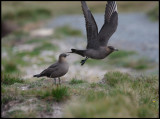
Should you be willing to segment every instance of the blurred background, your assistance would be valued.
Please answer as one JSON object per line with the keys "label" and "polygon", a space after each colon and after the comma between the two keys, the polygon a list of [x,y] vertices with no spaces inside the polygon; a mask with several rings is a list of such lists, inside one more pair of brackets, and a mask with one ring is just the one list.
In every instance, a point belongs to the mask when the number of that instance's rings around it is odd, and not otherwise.
{"label": "blurred background", "polygon": [[[114,109],[108,113],[103,111],[111,107],[102,107],[102,111],[98,106],[97,111],[93,111],[83,114],[81,107],[79,107],[80,112],[75,112],[74,111],[74,106],[78,105],[75,100],[77,97],[72,95],[73,99],[70,101],[75,101],[75,105],[72,105],[70,109],[63,110],[63,108],[66,103],[53,103],[51,108],[47,102],[45,110],[38,110],[44,108],[41,104],[37,110],[29,110],[34,106],[28,107],[28,105],[12,101],[23,100],[22,103],[26,103],[23,98],[15,97],[11,96],[12,91],[18,87],[23,91],[33,90],[34,86],[37,85],[43,87],[39,80],[31,77],[35,74],[39,73],[57,60],[58,56],[63,52],[68,52],[71,48],[80,49],[85,49],[87,42],[85,23],[85,20],[82,11],[81,4],[79,1],[73,2],[41,2],[43,1],[35,2],[30,2],[26,1],[20,2],[7,2],[3,1],[1,7],[2,7],[1,24],[1,44],[2,53],[1,68],[2,86],[3,90],[2,95],[3,96],[4,92],[8,92],[7,97],[3,97],[2,106],[2,113],[3,117],[84,117],[82,116],[90,117],[111,117],[115,116],[113,112]],[[78,87],[69,87],[74,93],[82,87],[80,95],[82,96],[83,88],[88,88],[88,84],[93,87],[102,82],[106,75],[106,73],[114,71],[122,73],[128,73],[132,76],[158,76],[159,68],[159,2],[125,2],[121,1],[117,2],[119,18],[117,31],[113,35],[109,41],[109,44],[119,49],[119,51],[113,53],[104,60],[97,60],[89,59],[84,66],[80,66],[80,62],[83,58],[81,56],[74,54],[70,55],[67,59],[70,65],[69,72],[62,78],[64,83],[67,82],[74,82],[76,80],[84,82]],[[123,117],[126,113],[126,117],[157,117],[158,111],[157,112],[158,102],[154,106],[155,112],[148,114],[150,106],[142,105],[142,107],[136,109],[129,104],[128,103],[126,108],[120,104],[119,109],[124,108],[124,110],[128,108],[133,108],[131,112],[119,112],[117,117]],[[104,14],[106,2],[102,1],[94,1],[92,2],[88,1],[87,4],[91,11],[97,23],[98,30],[100,30],[104,22]],[[26,80],[25,83],[19,84],[14,84],[14,79],[17,83],[17,78]],[[89,105],[88,109],[92,108],[90,105],[96,105],[96,103],[81,101],[85,104]],[[32,82],[39,81],[31,88],[29,88]],[[126,98],[123,99],[120,94],[120,99],[125,102],[124,100],[130,100]],[[15,93],[21,97],[23,92]],[[29,103],[33,103],[37,99],[31,98],[27,98],[34,100]],[[102,86],[98,85],[98,89],[102,90]],[[153,97],[148,99],[152,102],[153,102]],[[113,97],[109,97],[108,101],[111,101]],[[91,96],[86,98],[90,101]],[[98,95],[104,95],[98,93],[94,98]],[[116,105],[113,101],[111,105]],[[101,101],[103,101],[103,96],[99,96],[102,97]],[[156,92],[158,89],[157,85]],[[74,112],[75,115],[71,114]],[[143,101],[147,99],[146,97]]]}

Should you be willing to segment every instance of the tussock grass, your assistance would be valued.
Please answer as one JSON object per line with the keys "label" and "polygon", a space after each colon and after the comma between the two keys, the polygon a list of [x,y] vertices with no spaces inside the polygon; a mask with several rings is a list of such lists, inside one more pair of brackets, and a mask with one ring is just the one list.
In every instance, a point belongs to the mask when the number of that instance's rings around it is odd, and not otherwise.
{"label": "tussock grass", "polygon": [[137,53],[134,51],[129,51],[121,50],[117,52],[115,52],[108,56],[110,57],[107,57],[111,59],[122,58],[127,57],[133,55]]}
{"label": "tussock grass", "polygon": [[[130,68],[134,70],[138,70],[141,71],[139,70],[143,71],[141,70],[151,69],[155,67],[155,63],[149,59],[147,58],[149,57],[138,56],[140,55],[136,52],[134,51],[130,51],[120,50],[122,51],[114,52],[111,54],[105,59],[100,61],[101,60],[89,59],[87,60],[86,64],[91,65],[89,66],[94,66],[96,65],[104,67],[105,69],[111,67],[119,67]],[[79,63],[79,60],[78,62],[76,61],[75,63]]]}
{"label": "tussock grass", "polygon": [[21,76],[16,75],[18,76],[7,74],[2,72],[1,77],[1,83],[5,85],[11,85],[15,83],[24,83],[24,80],[19,77]]}
{"label": "tussock grass", "polygon": [[55,32],[54,37],[58,38],[62,38],[68,36],[82,36],[82,32],[80,30],[69,27],[71,26],[65,25],[61,27],[57,27],[55,30]]}
{"label": "tussock grass", "polygon": [[64,86],[60,86],[51,88],[51,85],[47,86],[41,85],[40,86],[37,90],[35,87],[30,89],[31,90],[23,91],[20,93],[24,96],[30,95],[34,97],[38,97],[36,98],[42,99],[46,101],[58,101],[56,102],[64,101],[69,98],[70,95],[69,94],[68,88]]}
{"label": "tussock grass", "polygon": [[51,94],[54,98],[56,101],[60,101],[69,96],[68,89],[67,87],[59,87],[54,89],[53,87]]}
{"label": "tussock grass", "polygon": [[47,99],[52,100],[54,100],[60,102],[58,101],[62,101],[68,98],[69,97],[68,88],[66,87],[58,87],[54,88],[50,89],[52,90],[48,90],[48,89],[44,91],[42,91],[42,90],[37,92],[41,93],[40,96],[43,100],[44,99],[49,100]]}
{"label": "tussock grass", "polygon": [[4,66],[4,69],[3,70],[7,73],[14,73],[18,71],[18,68],[15,62],[11,61],[5,61],[3,62]]}
{"label": "tussock grass", "polygon": [[147,14],[152,21],[158,21],[159,19],[159,5],[155,6],[154,8],[147,12]]}
{"label": "tussock grass", "polygon": [[74,78],[68,83],[72,85],[74,84],[78,84],[85,83],[85,81],[83,80],[79,80]]}
{"label": "tussock grass", "polygon": [[40,19],[44,19],[49,18],[53,15],[52,14],[50,10],[44,8],[30,9],[25,9],[25,8],[21,10],[16,12],[6,12],[3,16],[3,20],[14,20],[16,21],[17,20],[21,26],[22,23],[22,25],[26,23],[36,21]]}
{"label": "tussock grass", "polygon": [[127,117],[129,118],[133,117],[138,118],[149,118],[158,117],[159,103],[158,98],[159,100],[158,87],[158,77],[154,76],[136,76],[134,77],[129,74],[125,73],[115,72],[108,72],[105,76],[106,81],[105,85],[101,86],[101,90],[97,90],[100,89],[96,87],[93,89],[85,89],[85,92],[75,99],[71,100],[70,104],[66,106],[65,110],[64,117],[69,117],[74,118],[78,117],[85,118],[85,117],[92,118],[96,117],[111,118],[123,118]]}
{"label": "tussock grass", "polygon": [[43,42],[42,45],[38,46],[33,49],[33,51],[25,51],[17,53],[16,55],[19,57],[27,56],[27,55],[32,57],[40,54],[42,51],[47,50],[51,50],[56,51],[58,48],[59,47],[55,45],[48,42]]}
{"label": "tussock grass", "polygon": [[130,78],[128,74],[125,74],[125,75],[119,72],[110,72],[105,75],[105,76],[107,79],[106,83],[111,86],[114,86],[120,83],[124,83],[122,82],[126,81],[130,80]]}

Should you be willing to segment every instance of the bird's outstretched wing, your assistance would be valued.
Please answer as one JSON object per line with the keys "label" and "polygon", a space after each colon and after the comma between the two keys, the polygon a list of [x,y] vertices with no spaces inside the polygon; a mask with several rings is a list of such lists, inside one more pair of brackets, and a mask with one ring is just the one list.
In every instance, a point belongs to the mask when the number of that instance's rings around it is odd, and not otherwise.
{"label": "bird's outstretched wing", "polygon": [[85,18],[86,25],[87,37],[87,49],[97,49],[99,47],[98,34],[98,30],[97,25],[93,16],[91,12],[87,6],[86,2],[85,1],[81,1],[83,13]]}
{"label": "bird's outstretched wing", "polygon": [[108,42],[108,41],[112,35],[116,30],[118,25],[118,18],[117,5],[115,1],[108,1],[108,4],[106,4],[105,17],[104,25],[102,27],[98,35],[98,38],[100,46],[106,46]]}

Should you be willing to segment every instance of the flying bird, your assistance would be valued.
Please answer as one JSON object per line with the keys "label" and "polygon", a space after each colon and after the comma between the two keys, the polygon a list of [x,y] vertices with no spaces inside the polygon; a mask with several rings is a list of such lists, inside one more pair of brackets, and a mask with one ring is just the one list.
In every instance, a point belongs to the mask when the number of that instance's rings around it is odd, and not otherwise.
{"label": "flying bird", "polygon": [[87,46],[85,50],[71,49],[72,52],[68,52],[71,53],[75,53],[84,57],[86,57],[85,59],[81,61],[81,65],[82,65],[86,62],[88,58],[97,59],[103,59],[113,52],[116,51],[118,51],[118,49],[113,47],[114,46],[107,46],[109,40],[112,35],[116,30],[118,25],[118,16],[117,5],[115,1],[108,1],[108,5],[107,3],[106,6],[104,18],[104,24],[101,29],[99,33],[98,32],[98,28],[94,18],[85,1],[81,1],[82,8],[85,19],[86,24],[87,40]]}
{"label": "flying bird", "polygon": [[63,76],[68,72],[69,66],[66,60],[66,57],[69,55],[67,54],[63,53],[59,55],[59,60],[55,63],[50,66],[39,74],[33,76],[33,77],[37,77],[37,78],[45,76],[50,78],[54,78],[55,83],[56,85],[56,78],[58,78],[59,79],[59,83],[60,85],[60,77]]}

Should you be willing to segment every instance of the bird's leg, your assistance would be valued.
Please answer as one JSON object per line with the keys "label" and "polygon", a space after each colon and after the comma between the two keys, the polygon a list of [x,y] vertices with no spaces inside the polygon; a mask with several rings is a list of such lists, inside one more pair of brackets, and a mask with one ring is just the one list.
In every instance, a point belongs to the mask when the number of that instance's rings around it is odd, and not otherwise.
{"label": "bird's leg", "polygon": [[82,66],[87,60],[88,58],[87,56],[84,60],[80,60],[82,61],[80,62]]}
{"label": "bird's leg", "polygon": [[59,80],[59,84],[60,86],[61,82],[60,78],[58,78]]}

